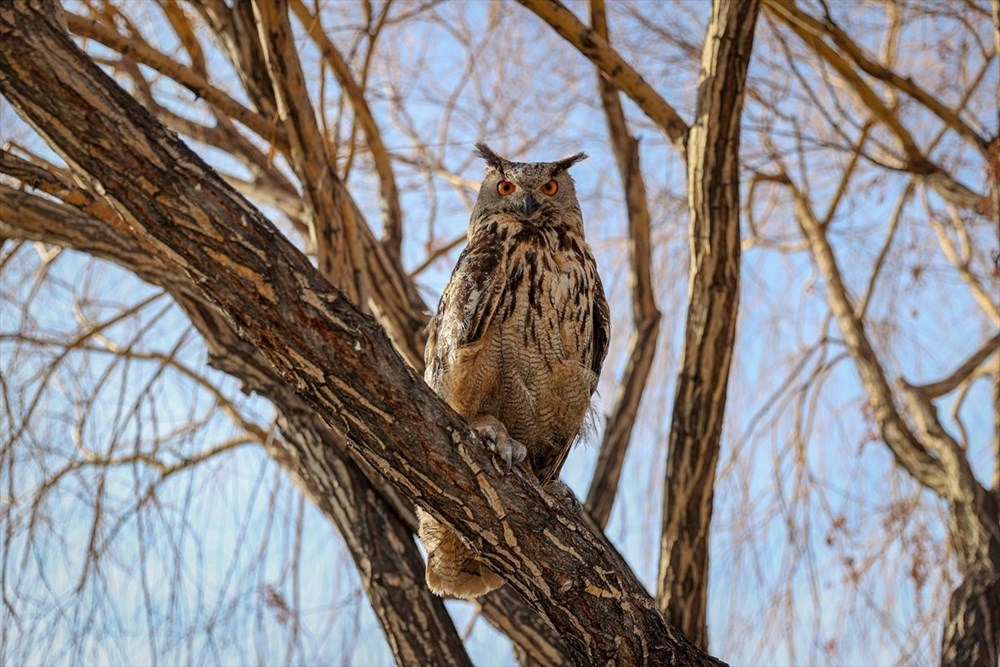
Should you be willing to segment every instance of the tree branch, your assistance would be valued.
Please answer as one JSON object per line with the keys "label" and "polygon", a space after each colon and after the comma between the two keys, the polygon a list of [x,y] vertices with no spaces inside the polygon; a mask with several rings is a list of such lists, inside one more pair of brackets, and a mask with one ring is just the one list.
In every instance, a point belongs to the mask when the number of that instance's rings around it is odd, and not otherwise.
{"label": "tree branch", "polygon": [[987,360],[1000,349],[1000,334],[996,334],[975,352],[950,374],[942,380],[914,387],[925,396],[932,399],[941,397],[953,391],[964,382]]}
{"label": "tree branch", "polygon": [[1000,635],[995,631],[1000,625],[1000,503],[976,479],[961,447],[945,430],[929,397],[901,379],[899,400],[905,409],[905,413],[896,407],[897,398],[889,384],[884,370],[870,343],[847,290],[825,231],[817,219],[808,198],[784,174],[783,181],[791,190],[795,200],[795,216],[826,285],[827,298],[859,373],[884,441],[900,466],[918,481],[948,502],[950,511],[950,534],[963,580],[952,595],[942,640],[942,665],[978,664],[993,665],[1000,655]]}
{"label": "tree branch", "polygon": [[333,161],[327,152],[325,139],[319,128],[309,97],[292,33],[287,11],[287,0],[254,0],[253,4],[258,23],[258,33],[271,79],[279,117],[288,135],[291,163],[302,186],[306,207],[313,222],[318,262],[321,273],[364,312],[368,310],[369,276],[360,247],[358,226],[365,223],[357,219],[349,196],[332,168]]}
{"label": "tree branch", "polygon": [[739,180],[740,128],[746,77],[760,4],[757,0],[714,0],[705,37],[695,116],[697,120],[689,133],[687,159],[690,253],[689,304],[670,431],[664,497],[657,600],[665,615],[702,648],[708,645],[707,606],[709,530],[713,507],[714,488],[728,384],[736,332],[740,277]]}
{"label": "tree branch", "polygon": [[517,0],[535,14],[597,66],[601,73],[617,88],[630,97],[654,123],[662,129],[683,159],[686,153],[688,126],[670,104],[626,61],[608,43],[605,39],[584,24],[558,0]]}
{"label": "tree branch", "polygon": [[479,556],[561,632],[573,660],[589,663],[619,660],[665,664],[716,664],[665,623],[657,609],[611,545],[591,534],[575,516],[546,495],[520,469],[502,478],[494,469],[488,452],[469,427],[429,390],[395,353],[381,330],[317,275],[308,262],[264,218],[87,59],[57,25],[52,4],[38,0],[17,0],[0,10],[0,90],[65,158],[151,239],[159,258],[190,276],[202,296],[218,306],[237,331],[259,351],[281,378],[328,423],[335,424],[350,438],[359,456],[382,472],[409,497],[468,540]]}
{"label": "tree branch", "polygon": [[[639,141],[630,135],[617,90],[598,70],[598,85],[612,145],[621,177],[628,214],[629,258],[633,328],[629,343],[628,361],[616,393],[614,406],[607,422],[598,459],[585,505],[591,516],[602,530],[607,524],[617,493],[619,479],[641,400],[652,366],[658,338],[660,314],[656,307],[651,278],[650,218],[644,181],[639,166]],[[610,43],[604,0],[591,0],[591,21],[595,35]]]}
{"label": "tree branch", "polygon": [[80,37],[92,39],[125,56],[130,57],[173,79],[228,116],[238,121],[265,139],[280,144],[288,142],[285,131],[263,117],[240,104],[226,93],[214,87],[199,74],[138,41],[127,39],[93,19],[65,12],[69,30]]}

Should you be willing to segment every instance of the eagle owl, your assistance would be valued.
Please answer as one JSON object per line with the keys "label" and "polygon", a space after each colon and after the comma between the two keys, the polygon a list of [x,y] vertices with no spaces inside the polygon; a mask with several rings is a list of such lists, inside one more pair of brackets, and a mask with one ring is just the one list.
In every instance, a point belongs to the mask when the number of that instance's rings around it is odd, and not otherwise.
{"label": "eagle owl", "polygon": [[[593,255],[585,242],[581,210],[568,168],[587,157],[582,152],[555,162],[523,163],[503,159],[484,144],[477,144],[477,152],[488,166],[469,225],[468,242],[443,293],[436,315],[429,326],[425,379],[432,388],[479,431],[506,469],[523,462],[551,494],[572,499],[572,493],[557,479],[567,454],[581,428],[608,349],[609,312]],[[478,597],[502,585],[502,580],[475,558],[470,548],[451,530],[419,510],[419,534],[428,553],[427,582],[434,593],[464,598]]]}

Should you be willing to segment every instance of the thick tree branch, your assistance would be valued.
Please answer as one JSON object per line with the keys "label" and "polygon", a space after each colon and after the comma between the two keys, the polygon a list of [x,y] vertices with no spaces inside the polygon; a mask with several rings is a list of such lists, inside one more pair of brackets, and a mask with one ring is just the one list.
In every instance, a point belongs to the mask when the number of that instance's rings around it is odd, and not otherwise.
{"label": "thick tree branch", "polygon": [[[417,523],[411,506],[381,476],[350,455],[350,444],[321,421],[299,398],[289,391],[259,354],[238,336],[210,304],[198,300],[184,275],[156,261],[139,239],[72,206],[62,205],[0,185],[0,235],[52,244],[74,249],[116,264],[171,292],[208,344],[213,366],[241,380],[247,390],[252,390],[271,400],[279,411],[282,431],[291,448],[273,448],[268,452],[338,528],[361,572],[362,580],[399,664],[438,664],[461,663],[453,640],[450,619],[423,583],[423,565],[412,538]],[[481,601],[485,618],[512,639],[517,654],[533,665],[564,665],[565,648],[557,633],[506,586]],[[31,181],[46,191],[60,190],[50,174],[35,172]],[[0,152],[0,173],[24,175],[6,153]],[[342,495],[365,499],[371,507],[339,504]],[[417,625],[404,623],[394,616],[402,610],[416,617]],[[94,202],[89,194],[74,189],[69,197],[81,202]],[[414,556],[420,565],[416,579],[411,568]],[[426,650],[425,643],[438,647],[438,654]],[[115,213],[105,206],[99,209],[115,218]],[[400,660],[408,655],[427,659]]]}
{"label": "thick tree branch", "polygon": [[[424,330],[429,320],[429,312],[403,268],[399,258],[391,256],[384,244],[377,242],[350,194],[337,179],[335,197],[343,217],[354,225],[368,274],[365,284],[371,293],[370,307],[378,320],[386,329],[395,346],[411,365],[418,369],[423,363]],[[215,32],[244,84],[248,95],[261,111],[277,117],[277,104],[267,62],[259,35],[251,0],[236,0],[231,9],[221,0],[196,0],[195,5]],[[287,143],[277,146],[293,164],[294,160]]]}
{"label": "thick tree branch", "polygon": [[[619,479],[641,400],[652,366],[658,338],[660,314],[656,307],[651,278],[650,216],[645,185],[639,165],[639,142],[629,132],[617,89],[598,71],[599,91],[609,130],[609,136],[621,177],[628,214],[629,258],[633,329],[629,344],[628,361],[616,395],[613,409],[608,418],[597,463],[585,505],[592,518],[603,529],[608,522],[617,493]],[[591,0],[591,22],[595,34],[610,44],[604,0]]]}
{"label": "thick tree branch", "polygon": [[205,298],[218,306],[237,331],[254,345],[285,382],[326,421],[344,431],[362,458],[382,472],[409,497],[468,540],[480,557],[560,631],[574,660],[589,663],[617,660],[663,664],[715,664],[664,622],[651,600],[610,545],[598,538],[519,470],[501,478],[477,436],[403,363],[374,322],[356,311],[344,296],[322,281],[306,260],[259,214],[87,59],[57,25],[53,6],[40,0],[15,0],[0,7],[0,90],[67,160],[98,188],[152,240],[159,256],[188,275]]}
{"label": "thick tree branch", "polygon": [[615,87],[630,97],[654,123],[663,130],[675,148],[683,157],[687,149],[688,126],[670,104],[626,61],[598,34],[589,28],[558,0],[517,0],[534,13],[596,65],[603,75],[608,78]]}
{"label": "thick tree branch", "polygon": [[149,282],[167,288],[205,339],[214,366],[242,380],[246,389],[256,391],[272,401],[279,411],[279,423],[289,448],[275,446],[269,451],[324,514],[334,521],[359,571],[360,577],[397,662],[402,665],[448,664],[469,665],[464,647],[440,599],[430,594],[423,582],[423,562],[413,541],[410,527],[401,521],[385,494],[377,492],[347,456],[347,444],[316,417],[314,412],[284,386],[254,350],[235,333],[213,307],[192,296],[183,276],[156,261],[139,242],[100,223],[83,212],[0,185],[0,232],[12,237],[43,241],[79,250],[119,264]]}
{"label": "thick tree branch", "polygon": [[705,40],[694,125],[689,134],[687,154],[687,182],[690,217],[690,255],[689,303],[669,439],[658,582],[658,604],[665,614],[700,647],[708,646],[707,613],[708,550],[716,471],[737,321],[740,270],[739,185],[740,127],[746,77],[760,4],[757,0],[714,0]]}
{"label": "thick tree branch", "polygon": [[[322,443],[323,448],[273,449],[269,452],[344,535],[356,563],[364,567],[363,581],[371,601],[389,601],[396,609],[405,608],[416,614],[430,596],[423,582],[422,565],[417,582],[419,594],[410,591],[411,578],[394,573],[395,560],[381,574],[371,568],[381,565],[377,555],[391,553],[385,545],[373,544],[365,551],[354,550],[367,543],[360,532],[385,521],[383,503],[393,508],[395,515],[383,531],[391,546],[398,549],[397,524],[403,525],[411,537],[417,527],[412,505],[368,465],[350,454],[349,443],[317,418],[281,381],[253,347],[243,342],[211,305],[199,300],[187,277],[156,260],[140,236],[133,236],[114,211],[88,193],[60,179],[57,175],[0,150],[0,171],[73,205],[62,205],[0,185],[0,234],[71,248],[114,263],[173,294],[206,341],[215,367],[238,378],[248,390],[256,391],[278,407],[286,440],[292,443]],[[509,636],[523,662],[538,665],[565,664],[565,647],[555,631],[506,586],[481,601],[485,619]],[[334,504],[329,488],[333,484],[345,489],[363,488],[354,473],[361,473],[382,499],[366,514],[349,523],[341,522],[352,510]],[[375,607],[392,647],[419,656],[420,652],[406,646],[414,641],[400,630],[419,630],[423,641],[437,642],[447,652],[453,647],[449,635],[382,620],[383,611]],[[422,617],[441,626],[433,609],[422,613]],[[411,561],[409,553],[400,555],[400,567]],[[411,538],[402,544],[417,553]],[[400,589],[388,594],[380,587]],[[293,451],[304,451],[311,456],[295,455]]]}

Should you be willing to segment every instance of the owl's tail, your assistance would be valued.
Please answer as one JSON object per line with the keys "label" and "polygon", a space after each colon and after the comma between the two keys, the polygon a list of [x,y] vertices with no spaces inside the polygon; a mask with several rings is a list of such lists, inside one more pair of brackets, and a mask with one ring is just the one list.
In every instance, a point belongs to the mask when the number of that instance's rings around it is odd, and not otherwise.
{"label": "owl's tail", "polygon": [[438,595],[470,599],[483,595],[502,586],[504,581],[474,557],[474,553],[459,537],[454,531],[438,522],[418,507],[417,514],[419,522],[419,535],[428,554],[426,581],[431,591]]}

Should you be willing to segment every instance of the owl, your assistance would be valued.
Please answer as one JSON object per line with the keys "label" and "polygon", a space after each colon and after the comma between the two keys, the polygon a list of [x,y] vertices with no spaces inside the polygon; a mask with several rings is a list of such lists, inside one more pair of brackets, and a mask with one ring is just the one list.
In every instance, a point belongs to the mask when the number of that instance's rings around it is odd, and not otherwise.
{"label": "owl", "polygon": [[[568,168],[587,157],[583,152],[554,162],[521,163],[503,159],[484,144],[477,144],[477,154],[488,163],[468,230],[468,242],[460,256],[429,329],[425,377],[427,383],[483,436],[503,471],[523,462],[549,493],[575,504],[571,491],[557,478],[572,444],[579,435],[607,352],[609,337],[609,311],[592,252],[584,240],[582,213]],[[428,553],[427,583],[435,594],[464,598],[478,597],[502,585],[502,579],[484,566],[458,535],[419,509],[419,535]]]}

